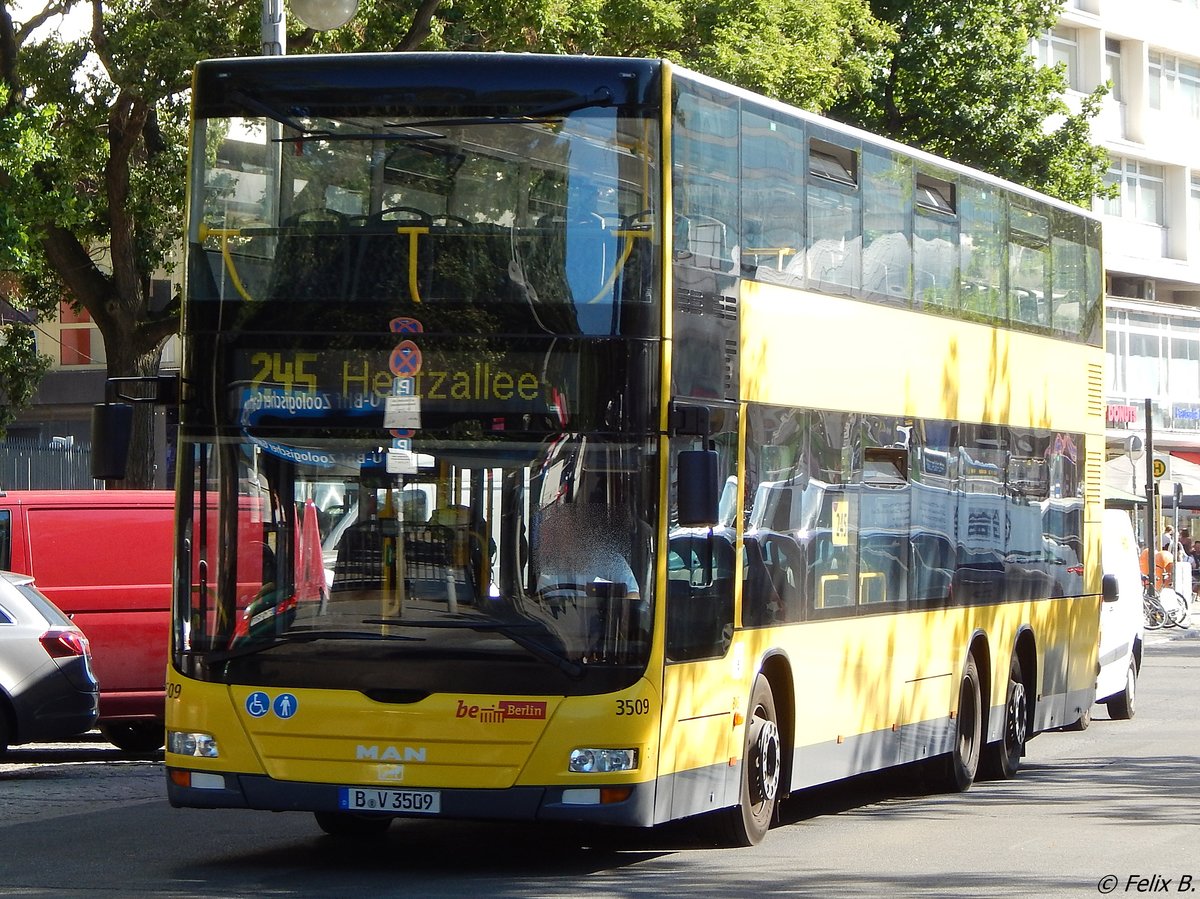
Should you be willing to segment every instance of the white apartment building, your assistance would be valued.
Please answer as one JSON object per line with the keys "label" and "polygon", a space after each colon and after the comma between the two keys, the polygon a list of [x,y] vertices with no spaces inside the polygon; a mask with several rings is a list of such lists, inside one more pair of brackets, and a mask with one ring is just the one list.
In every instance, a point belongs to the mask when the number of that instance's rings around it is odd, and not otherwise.
{"label": "white apartment building", "polygon": [[1129,433],[1145,434],[1145,399],[1153,401],[1153,437],[1157,449],[1200,462],[1200,0],[1068,0],[1056,27],[1037,42],[1035,51],[1042,62],[1066,64],[1070,88],[1068,101],[1076,106],[1083,96],[1107,80],[1114,86],[1093,129],[1093,137],[1110,152],[1109,183],[1119,185],[1119,196],[1095,205],[1104,218],[1104,260],[1107,273],[1107,396],[1110,448],[1121,451]]}

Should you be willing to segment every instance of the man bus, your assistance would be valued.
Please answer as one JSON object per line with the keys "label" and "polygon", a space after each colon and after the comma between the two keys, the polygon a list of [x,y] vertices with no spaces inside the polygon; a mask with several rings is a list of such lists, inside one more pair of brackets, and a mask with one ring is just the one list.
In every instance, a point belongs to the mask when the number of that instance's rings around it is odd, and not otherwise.
{"label": "man bus", "polygon": [[[379,832],[397,815],[646,825],[709,813],[724,819],[733,844],[761,841],[781,798],[812,785],[905,763],[927,762],[950,789],[967,789],[980,771],[1011,777],[1031,734],[1078,720],[1092,703],[1096,670],[1103,423],[1099,228],[1082,210],[659,61],[526,55],[406,54],[211,60],[194,77],[175,607],[167,706],[169,798],[175,806],[310,810],[329,833]],[[296,588],[310,502],[326,545],[336,521],[354,514],[353,541],[326,549],[327,591]],[[247,588],[247,558],[269,567]]]}

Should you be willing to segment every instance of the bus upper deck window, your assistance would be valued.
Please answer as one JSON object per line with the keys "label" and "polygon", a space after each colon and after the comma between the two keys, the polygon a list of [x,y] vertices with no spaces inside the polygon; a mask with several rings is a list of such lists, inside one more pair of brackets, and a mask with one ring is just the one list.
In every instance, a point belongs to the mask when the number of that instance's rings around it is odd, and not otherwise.
{"label": "bus upper deck window", "polygon": [[853,150],[815,139],[810,140],[808,170],[810,175],[850,187],[857,187],[858,177],[857,153]]}

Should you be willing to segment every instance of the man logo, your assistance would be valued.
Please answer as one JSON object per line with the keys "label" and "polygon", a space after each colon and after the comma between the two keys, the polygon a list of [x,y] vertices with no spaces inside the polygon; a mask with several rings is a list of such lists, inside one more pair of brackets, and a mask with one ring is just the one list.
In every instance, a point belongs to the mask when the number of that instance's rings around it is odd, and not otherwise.
{"label": "man logo", "polygon": [[359,744],[356,749],[356,760],[365,761],[426,762],[426,747],[404,747],[400,748],[390,745],[385,746],[373,745],[367,746]]}

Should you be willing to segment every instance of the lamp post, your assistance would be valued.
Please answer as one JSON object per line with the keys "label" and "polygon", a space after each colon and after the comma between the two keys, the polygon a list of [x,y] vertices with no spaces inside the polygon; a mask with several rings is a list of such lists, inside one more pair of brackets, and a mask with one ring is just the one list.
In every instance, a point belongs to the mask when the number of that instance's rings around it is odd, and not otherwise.
{"label": "lamp post", "polygon": [[[347,24],[357,12],[358,0],[290,0],[291,12],[306,26],[318,31],[334,30]],[[263,0],[262,15],[262,56],[286,55],[286,16],[284,0]]]}
{"label": "lamp post", "polygon": [[284,0],[263,0],[262,9],[261,35],[262,39],[262,56],[281,56],[286,54],[286,18],[284,4]]}
{"label": "lamp post", "polygon": [[[356,13],[359,0],[290,0],[291,12],[307,27],[320,31],[336,29],[348,23]],[[264,212],[268,222],[278,219],[282,169],[281,158],[281,124],[267,119],[266,124],[266,155],[265,166],[268,176],[267,207]],[[261,35],[261,56],[286,56],[286,0],[262,0]]]}

